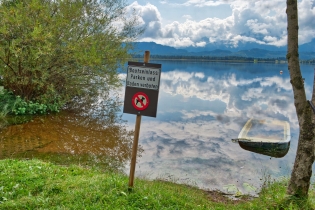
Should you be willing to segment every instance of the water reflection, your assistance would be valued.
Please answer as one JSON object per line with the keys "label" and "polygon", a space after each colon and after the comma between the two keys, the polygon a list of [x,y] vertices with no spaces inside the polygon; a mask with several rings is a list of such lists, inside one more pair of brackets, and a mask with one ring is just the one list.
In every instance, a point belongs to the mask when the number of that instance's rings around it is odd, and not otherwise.
{"label": "water reflection", "polygon": [[[139,144],[142,157],[138,159],[136,176],[143,176],[147,178],[169,178],[173,181],[195,184],[202,188],[215,188],[224,190],[226,186],[234,186],[246,193],[244,186],[254,185],[258,190],[266,174],[277,177],[289,174],[295,157],[298,134],[298,126],[289,76],[286,70],[279,76],[280,69],[287,69],[286,64],[241,64],[182,62],[170,62],[162,61],[162,68],[161,83],[157,118],[143,117],[141,125]],[[82,164],[97,164],[114,165],[115,169],[126,165],[125,172],[129,173],[129,162],[133,137],[131,132],[134,128],[135,115],[124,114],[122,120],[117,114],[120,105],[119,100],[124,98],[124,87],[118,93],[100,89],[98,97],[79,99],[69,107],[75,108],[76,111],[34,118],[31,122],[5,127],[0,133],[0,158],[11,157],[18,157],[27,158],[38,157],[63,164],[74,160]],[[282,158],[274,158],[244,150],[230,140],[237,137],[244,125],[250,118],[289,121],[291,129],[291,136],[290,151]],[[313,72],[312,66],[301,65],[308,98],[311,96]],[[124,120],[128,120],[128,124],[124,124]],[[125,75],[121,74],[123,80]]]}
{"label": "water reflection", "polygon": [[[259,188],[265,173],[278,177],[289,174],[294,160],[298,134],[298,125],[294,107],[292,90],[288,72],[284,71],[282,75],[278,75],[281,69],[287,69],[286,64],[236,64],[179,62],[153,61],[162,65],[161,83],[157,118],[143,117],[140,134],[140,143],[143,147],[144,151],[138,163],[139,168],[136,172],[137,176],[143,176],[151,178],[172,176],[177,177],[179,182],[189,180],[204,188],[216,188],[221,189],[228,184],[236,184],[239,189],[243,189],[243,183],[250,183]],[[292,136],[290,149],[285,157],[278,159],[244,150],[230,140],[236,137],[249,118],[272,120],[281,120],[290,122]],[[313,70],[311,66],[301,66],[304,78],[312,78]],[[135,116],[124,114],[123,118],[130,122],[130,128],[134,127]],[[307,94],[309,98],[312,81],[306,81]]]}
{"label": "water reflection", "polygon": [[[0,133],[0,158],[14,157],[29,158],[41,158],[63,164],[70,164],[74,162],[86,164],[90,166],[96,164],[110,166],[114,169],[119,169],[130,159],[133,136],[133,132],[126,129],[125,124],[115,112],[117,109],[111,101],[112,106],[109,106],[110,100],[103,100],[99,99],[93,103],[81,103],[77,106],[75,111],[64,111],[59,114],[52,114],[45,116],[39,116],[26,123],[7,126]],[[83,110],[89,110],[84,112]]]}

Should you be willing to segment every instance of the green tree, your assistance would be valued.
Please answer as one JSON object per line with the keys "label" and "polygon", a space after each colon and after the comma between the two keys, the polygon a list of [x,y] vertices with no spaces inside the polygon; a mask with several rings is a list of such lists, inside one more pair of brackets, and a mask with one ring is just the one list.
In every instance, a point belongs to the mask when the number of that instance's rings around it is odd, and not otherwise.
{"label": "green tree", "polygon": [[57,104],[61,106],[73,99],[85,95],[94,95],[101,86],[107,90],[112,87],[120,84],[117,69],[125,62],[132,47],[132,42],[142,33],[143,28],[139,27],[136,17],[133,13],[127,13],[125,0],[0,0],[0,73],[3,77],[2,83],[6,89],[10,90],[16,95],[27,101],[34,101],[45,104]]}
{"label": "green tree", "polygon": [[[315,140],[314,129],[314,116],[309,101],[307,101],[302,75],[300,70],[298,48],[298,11],[297,0],[287,0],[287,11],[286,9],[288,28],[288,52],[287,56],[288,62],[288,67],[290,74],[290,81],[292,85],[294,97],[294,101],[300,129],[297,152],[295,161],[287,191],[288,194],[297,197],[308,197],[308,193],[310,185],[310,181],[312,174],[312,167],[314,160],[314,144]],[[315,103],[315,90],[313,89],[312,103]]]}

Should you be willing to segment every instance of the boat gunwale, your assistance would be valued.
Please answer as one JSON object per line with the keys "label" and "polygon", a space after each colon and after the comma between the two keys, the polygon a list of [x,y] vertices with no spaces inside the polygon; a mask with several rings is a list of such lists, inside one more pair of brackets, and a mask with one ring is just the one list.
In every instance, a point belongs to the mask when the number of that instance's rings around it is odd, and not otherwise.
{"label": "boat gunwale", "polygon": [[[247,134],[249,131],[251,127],[251,122],[253,119],[254,118],[250,118],[243,127],[240,133],[239,134],[237,139],[233,139],[233,141],[251,142],[264,143],[286,143],[290,142],[291,138],[290,131],[290,127],[288,122],[287,121],[283,121],[275,120],[265,122],[283,126],[284,139],[271,139],[255,137],[248,137]],[[265,124],[264,121],[263,124]]]}

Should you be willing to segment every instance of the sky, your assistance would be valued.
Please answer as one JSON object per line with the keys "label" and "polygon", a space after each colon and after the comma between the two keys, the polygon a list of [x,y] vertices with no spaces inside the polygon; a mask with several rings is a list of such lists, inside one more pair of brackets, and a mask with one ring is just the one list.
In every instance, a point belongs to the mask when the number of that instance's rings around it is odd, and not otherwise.
{"label": "sky", "polygon": [[[241,43],[255,43],[276,46],[285,46],[287,42],[287,33],[286,0],[184,0],[127,0],[128,5],[127,10],[134,9],[138,18],[140,25],[146,27],[144,34],[140,37],[138,41],[147,42],[155,42],[159,44],[180,48],[189,47],[203,47],[210,43],[222,43],[232,47],[236,47]],[[315,0],[298,0],[299,24],[299,44],[309,43],[315,36]]]}

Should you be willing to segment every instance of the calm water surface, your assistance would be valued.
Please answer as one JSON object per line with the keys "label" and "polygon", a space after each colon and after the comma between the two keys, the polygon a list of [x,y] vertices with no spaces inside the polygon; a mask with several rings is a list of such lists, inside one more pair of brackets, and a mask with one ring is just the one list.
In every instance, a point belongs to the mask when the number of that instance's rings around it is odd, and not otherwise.
{"label": "calm water surface", "polygon": [[6,121],[17,122],[17,124],[0,129],[0,159],[8,158],[20,158],[24,159],[37,158],[63,165],[77,164],[92,167],[94,166],[108,169],[121,170],[130,159],[131,155],[131,147],[133,139],[133,132],[127,129],[126,124],[115,113],[115,105],[109,105],[108,97],[104,96],[105,100],[100,100],[96,107],[89,103],[80,108],[80,111],[64,111],[60,113],[36,117],[26,123],[19,123],[21,117],[10,117]]}
{"label": "calm water surface", "polygon": [[[201,188],[226,190],[232,192],[239,190],[245,193],[251,193],[254,188],[259,189],[264,179],[270,175],[275,178],[289,175],[294,161],[298,136],[298,126],[293,99],[292,89],[286,64],[223,63],[160,61],[150,61],[162,64],[162,70],[158,109],[156,118],[142,117],[139,144],[141,145],[136,170],[136,176],[153,179],[159,178],[196,185]],[[120,167],[128,174],[133,136],[131,132],[134,128],[136,116],[119,112],[127,123],[122,122],[119,117],[112,114],[117,111],[114,107],[104,114],[105,107],[94,106],[93,111],[86,111],[84,115],[73,113],[64,113],[36,118],[27,123],[9,126],[0,131],[0,158],[15,157],[29,158],[38,157],[53,159],[62,164],[73,159],[82,164],[103,163]],[[275,158],[243,150],[238,144],[232,142],[231,139],[237,138],[240,131],[249,118],[289,121],[291,130],[291,148],[284,158]],[[307,96],[310,100],[312,87],[314,66],[302,65],[301,68],[305,81]],[[120,100],[124,100],[124,87],[111,95],[101,96],[98,100],[106,107],[112,97],[118,95]],[[122,82],[127,75],[121,74]],[[118,105],[115,101],[111,105]]]}
{"label": "calm water surface", "polygon": [[[226,190],[246,192],[248,185],[259,188],[266,177],[270,176],[276,178],[289,175],[293,165],[297,146],[298,134],[298,124],[294,106],[292,89],[286,64],[222,63],[211,63],[160,61],[150,61],[154,63],[162,63],[162,71],[157,118],[142,117],[139,144],[143,146],[144,151],[138,160],[136,172],[137,176],[168,179],[186,183],[194,183],[201,188]],[[231,139],[237,138],[240,131],[249,118],[272,120],[284,120],[290,122],[291,134],[291,148],[284,158],[275,158],[243,150],[238,144],[232,142]],[[301,69],[305,82],[308,100],[311,96],[312,82],[314,75],[313,66],[302,64]],[[124,114],[123,118],[128,120],[130,128],[134,128],[135,115]],[[279,74],[282,69],[283,74]]]}

